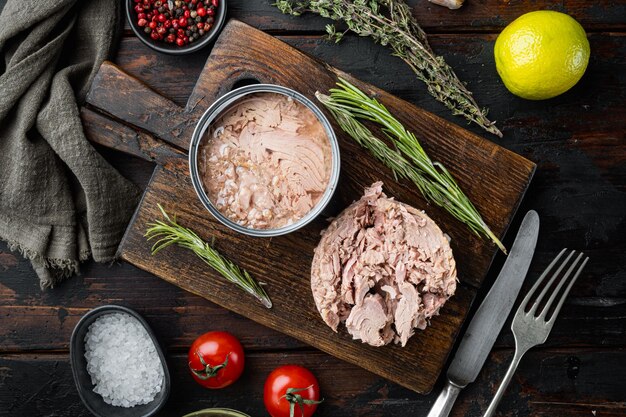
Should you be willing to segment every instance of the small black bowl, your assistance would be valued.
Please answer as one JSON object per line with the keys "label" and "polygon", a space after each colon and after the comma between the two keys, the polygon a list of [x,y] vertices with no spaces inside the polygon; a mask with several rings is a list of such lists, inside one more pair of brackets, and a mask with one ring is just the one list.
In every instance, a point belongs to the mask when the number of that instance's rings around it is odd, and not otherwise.
{"label": "small black bowl", "polygon": [[195,52],[203,48],[215,40],[224,25],[226,18],[226,0],[220,0],[214,19],[214,24],[210,31],[203,36],[197,41],[181,47],[174,44],[170,44],[160,41],[155,41],[138,26],[136,22],[136,13],[134,10],[135,0],[126,0],[126,16],[133,31],[140,41],[149,47],[161,53],[173,55],[183,55]]}
{"label": "small black bowl", "polygon": [[[163,407],[169,395],[171,383],[168,368],[162,351],[154,334],[144,319],[136,312],[125,307],[113,305],[106,305],[94,309],[85,314],[77,324],[71,336],[70,349],[70,359],[74,379],[80,398],[91,413],[99,417],[148,417],[153,415]],[[112,313],[126,313],[137,319],[147,331],[156,347],[164,372],[164,381],[161,391],[150,403],[127,408],[112,405],[105,403],[102,397],[93,391],[94,386],[91,381],[91,377],[86,369],[87,365],[85,357],[85,337],[89,327],[98,317]]]}

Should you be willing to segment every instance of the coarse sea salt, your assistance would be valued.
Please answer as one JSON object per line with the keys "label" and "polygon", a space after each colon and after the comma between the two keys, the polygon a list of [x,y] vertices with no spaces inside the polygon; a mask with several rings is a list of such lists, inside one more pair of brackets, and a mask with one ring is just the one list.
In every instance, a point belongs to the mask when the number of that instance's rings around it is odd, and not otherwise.
{"label": "coarse sea salt", "polygon": [[130,407],[151,402],[161,390],[164,380],[164,370],[155,345],[144,327],[136,318],[124,313],[111,313],[99,317],[90,326],[85,338],[85,357],[87,361],[87,370],[95,387],[93,391],[101,395],[107,404],[124,407]]}

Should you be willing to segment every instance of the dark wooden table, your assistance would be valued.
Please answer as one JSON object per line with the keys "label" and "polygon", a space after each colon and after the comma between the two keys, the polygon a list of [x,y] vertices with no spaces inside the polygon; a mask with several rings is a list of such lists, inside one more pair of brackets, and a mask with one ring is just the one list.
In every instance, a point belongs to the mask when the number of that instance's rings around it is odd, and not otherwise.
{"label": "dark wooden table", "polygon": [[[622,416],[626,414],[626,133],[626,3],[622,1],[564,1],[504,2],[471,0],[459,11],[450,11],[419,0],[411,3],[435,50],[445,57],[505,133],[499,143],[538,163],[538,170],[520,212],[536,209],[542,218],[541,234],[526,290],[558,250],[565,246],[583,250],[592,258],[585,273],[574,288],[546,344],[526,355],[500,407],[500,416]],[[179,416],[189,411],[216,406],[230,407],[263,417],[262,386],[266,374],[278,364],[299,363],[311,368],[320,380],[325,401],[317,413],[321,416],[425,416],[438,393],[421,396],[312,349],[295,340],[251,322],[181,290],[127,264],[103,265],[88,263],[83,266],[81,275],[50,291],[41,292],[30,264],[0,243],[0,416],[89,416],[75,391],[67,355],[70,333],[82,314],[94,307],[110,303],[128,306],[144,315],[166,348],[173,380],[172,395],[161,416]],[[495,38],[504,25],[525,12],[548,7],[572,14],[588,31],[592,53],[589,68],[579,84],[559,98],[540,102],[525,101],[509,94],[496,74],[492,55]],[[292,18],[283,16],[265,0],[230,0],[229,15],[275,35],[294,46],[456,123],[464,124],[429,96],[423,86],[403,63],[367,39],[348,36],[340,46],[323,40],[324,19],[313,17]],[[185,103],[210,49],[185,58],[162,56],[146,48],[126,30],[114,62],[179,104]],[[242,340],[249,359],[242,381],[222,391],[207,391],[194,384],[186,369],[186,350],[197,334],[214,329],[228,329]],[[480,416],[493,395],[513,353],[513,340],[507,324],[478,380],[462,393],[453,416]],[[150,163],[102,149],[102,153],[127,177],[144,187],[153,169]],[[491,282],[504,259],[498,257],[486,286]],[[519,213],[512,229],[521,221]]]}

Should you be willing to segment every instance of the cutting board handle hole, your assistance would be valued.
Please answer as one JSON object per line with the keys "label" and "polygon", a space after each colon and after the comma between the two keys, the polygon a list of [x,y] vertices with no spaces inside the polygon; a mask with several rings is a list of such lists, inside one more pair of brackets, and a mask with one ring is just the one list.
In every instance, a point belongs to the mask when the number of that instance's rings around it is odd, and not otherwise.
{"label": "cutting board handle hole", "polygon": [[234,83],[233,84],[231,88],[231,91],[238,88],[250,85],[261,84],[261,83],[258,79],[249,77],[247,78],[242,78],[238,80]]}

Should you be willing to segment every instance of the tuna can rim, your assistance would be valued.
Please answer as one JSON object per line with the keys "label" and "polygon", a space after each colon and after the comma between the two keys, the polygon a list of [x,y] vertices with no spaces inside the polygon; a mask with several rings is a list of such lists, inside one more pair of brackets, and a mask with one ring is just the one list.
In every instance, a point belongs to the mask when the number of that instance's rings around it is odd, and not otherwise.
{"label": "tuna can rim", "polygon": [[[192,183],[198,197],[205,208],[219,221],[226,226],[243,234],[259,237],[273,237],[290,233],[303,227],[315,219],[329,203],[337,187],[340,170],[340,153],[337,139],[334,131],[329,121],[319,108],[310,100],[299,92],[283,86],[271,84],[254,84],[235,89],[217,99],[204,113],[199,120],[193,132],[189,150],[189,166]],[[314,207],[304,216],[294,223],[274,229],[252,229],[240,225],[223,215],[212,203],[203,187],[198,168],[198,150],[204,134],[208,129],[212,122],[234,103],[246,95],[262,92],[283,94],[292,98],[303,104],[312,111],[323,126],[331,146],[331,152],[332,160],[331,173],[327,187],[322,197]]]}

